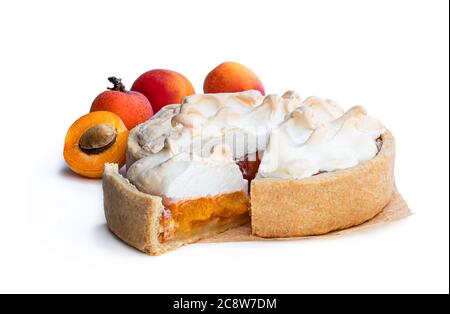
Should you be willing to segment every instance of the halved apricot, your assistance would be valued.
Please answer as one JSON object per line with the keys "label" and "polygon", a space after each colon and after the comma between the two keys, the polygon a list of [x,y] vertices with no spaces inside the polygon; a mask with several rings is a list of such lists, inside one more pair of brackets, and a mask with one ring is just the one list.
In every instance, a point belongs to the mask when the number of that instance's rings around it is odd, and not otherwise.
{"label": "halved apricot", "polygon": [[122,166],[125,162],[128,131],[125,125],[119,116],[111,112],[105,111],[96,111],[83,116],[73,123],[66,134],[64,149],[64,159],[71,170],[80,175],[92,178],[102,178],[104,163],[116,163]]}

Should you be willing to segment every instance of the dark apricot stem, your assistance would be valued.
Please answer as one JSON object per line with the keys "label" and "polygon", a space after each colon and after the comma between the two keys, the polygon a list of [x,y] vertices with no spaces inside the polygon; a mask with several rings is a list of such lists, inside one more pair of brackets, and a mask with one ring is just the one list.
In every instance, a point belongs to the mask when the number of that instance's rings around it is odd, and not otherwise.
{"label": "dark apricot stem", "polygon": [[108,87],[109,90],[125,92],[126,91],[125,86],[122,82],[120,78],[117,78],[113,76],[108,78],[109,82],[110,82],[114,85],[111,89],[111,87]]}

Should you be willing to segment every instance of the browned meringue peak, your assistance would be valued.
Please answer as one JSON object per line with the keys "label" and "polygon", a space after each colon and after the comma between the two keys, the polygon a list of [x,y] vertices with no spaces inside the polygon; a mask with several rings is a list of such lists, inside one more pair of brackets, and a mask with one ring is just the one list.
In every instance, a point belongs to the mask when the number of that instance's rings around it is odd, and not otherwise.
{"label": "browned meringue peak", "polygon": [[180,105],[170,105],[162,108],[153,118],[149,120],[145,123],[138,126],[137,138],[138,142],[142,149],[151,153],[156,153],[162,150],[164,146],[165,139],[171,136],[172,134],[177,132],[181,128],[172,127],[172,118],[178,114],[180,110]]}
{"label": "browned meringue peak", "polygon": [[291,113],[290,117],[279,126],[279,129],[283,131],[288,139],[294,143],[299,144],[304,142],[316,128],[343,115],[344,111],[337,103],[331,100],[312,96],[306,99],[301,106]]}
{"label": "browned meringue peak", "polygon": [[[308,177],[323,171],[331,171],[348,168],[356,165],[362,161],[372,159],[378,152],[376,141],[385,131],[384,126],[377,120],[369,116],[363,107],[357,106],[352,108],[339,118],[325,123],[318,123],[316,129],[312,128],[311,120],[303,119],[291,120],[291,125],[284,124],[279,128],[272,131],[268,148],[265,152],[260,166],[258,176],[263,177],[291,178],[298,179]],[[303,131],[301,138],[293,138],[292,134],[301,134],[292,132],[292,128]]]}
{"label": "browned meringue peak", "polygon": [[336,102],[330,99],[323,99],[319,97],[315,96],[310,96],[303,102],[303,106],[313,109],[314,119],[318,121],[329,121],[337,117],[343,115],[344,111]]}
{"label": "browned meringue peak", "polygon": [[285,93],[282,97],[275,95],[262,96],[259,91],[245,91],[247,92],[233,93],[205,94],[186,97],[181,106],[180,113],[175,116],[172,121],[173,125],[180,124],[185,128],[200,129],[204,133],[214,133],[223,131],[225,129],[249,127],[248,122],[253,127],[267,124],[267,122],[278,124],[284,120],[286,116],[301,104],[301,99],[295,92],[291,91]]}
{"label": "browned meringue peak", "polygon": [[192,127],[203,124],[207,119],[217,114],[217,112],[226,107],[239,111],[249,110],[261,104],[264,98],[260,92],[255,90],[234,93],[197,94],[183,98],[179,114],[172,120],[174,124],[180,123],[186,127]]}

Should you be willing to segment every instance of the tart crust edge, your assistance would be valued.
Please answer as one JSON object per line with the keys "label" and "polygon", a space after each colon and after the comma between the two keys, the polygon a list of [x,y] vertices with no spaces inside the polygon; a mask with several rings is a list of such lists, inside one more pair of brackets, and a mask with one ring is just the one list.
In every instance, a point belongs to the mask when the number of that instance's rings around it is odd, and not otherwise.
{"label": "tart crust edge", "polygon": [[344,229],[361,224],[369,220],[381,212],[391,199],[394,191],[395,140],[391,132],[387,131],[382,135],[383,144],[378,154],[373,159],[363,162],[351,168],[321,174],[300,180],[268,178],[256,179],[252,181],[251,190],[251,212],[252,234],[261,237],[293,237],[325,234],[335,230]]}
{"label": "tart crust edge", "polygon": [[248,223],[250,218],[249,214],[224,219],[220,225],[216,225],[186,239],[169,241],[165,243],[160,243],[159,236],[161,232],[161,227],[160,223],[164,208],[161,197],[148,194],[141,192],[125,178],[119,172],[118,164],[105,164],[103,179],[104,211],[109,230],[125,243],[149,255],[160,255],[169,251],[190,243],[196,242],[202,239],[211,237],[230,229]]}
{"label": "tart crust edge", "polygon": [[119,169],[117,164],[105,164],[103,179],[103,195],[104,209],[107,225],[110,231],[127,244],[134,247],[143,252],[154,255],[158,255],[163,253],[169,248],[164,248],[158,242],[159,220],[163,211],[162,198],[146,194],[141,192],[119,173]]}

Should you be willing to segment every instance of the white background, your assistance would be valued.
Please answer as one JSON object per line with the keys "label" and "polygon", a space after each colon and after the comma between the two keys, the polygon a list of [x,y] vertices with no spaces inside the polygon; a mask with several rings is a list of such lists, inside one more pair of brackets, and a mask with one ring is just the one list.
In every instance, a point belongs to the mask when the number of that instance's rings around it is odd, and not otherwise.
{"label": "white background", "polygon": [[[0,292],[86,292],[210,293],[364,292],[449,292],[449,87],[448,1],[260,1],[52,1],[9,1],[0,9],[1,162],[2,166],[0,209]],[[361,104],[393,131],[397,138],[398,150],[396,174],[398,187],[415,214],[406,220],[372,230],[333,239],[319,239],[294,242],[213,244],[191,245],[159,257],[148,257],[122,244],[107,231],[102,210],[101,182],[78,178],[65,168],[62,152],[65,133],[72,122],[87,112],[94,97],[108,86],[106,78],[111,75],[122,77],[129,87],[138,75],[153,68],[166,68],[179,71],[190,79],[198,92],[202,91],[203,78],[215,65],[228,60],[238,61],[252,68],[263,81],[268,93],[279,93],[295,88],[302,96],[315,95],[331,98],[346,107]]]}

